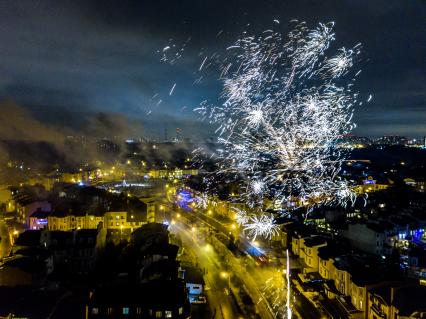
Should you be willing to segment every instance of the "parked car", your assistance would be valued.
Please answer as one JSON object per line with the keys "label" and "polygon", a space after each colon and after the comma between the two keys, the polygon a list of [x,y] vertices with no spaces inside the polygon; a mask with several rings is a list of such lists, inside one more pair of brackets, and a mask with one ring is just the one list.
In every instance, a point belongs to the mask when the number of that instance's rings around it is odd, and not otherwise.
{"label": "parked car", "polygon": [[193,299],[192,303],[195,304],[205,304],[207,302],[206,297],[202,295],[199,295]]}

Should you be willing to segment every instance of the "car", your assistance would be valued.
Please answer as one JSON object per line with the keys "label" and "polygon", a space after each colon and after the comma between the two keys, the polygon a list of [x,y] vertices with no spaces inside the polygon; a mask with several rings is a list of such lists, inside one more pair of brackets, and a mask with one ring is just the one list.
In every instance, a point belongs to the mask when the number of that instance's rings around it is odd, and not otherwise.
{"label": "car", "polygon": [[202,295],[199,295],[195,297],[192,302],[194,304],[205,304],[207,302],[206,297]]}
{"label": "car", "polygon": [[267,257],[268,256],[262,255],[257,255],[259,256],[254,256],[254,259],[257,265],[262,266],[268,265],[269,261]]}

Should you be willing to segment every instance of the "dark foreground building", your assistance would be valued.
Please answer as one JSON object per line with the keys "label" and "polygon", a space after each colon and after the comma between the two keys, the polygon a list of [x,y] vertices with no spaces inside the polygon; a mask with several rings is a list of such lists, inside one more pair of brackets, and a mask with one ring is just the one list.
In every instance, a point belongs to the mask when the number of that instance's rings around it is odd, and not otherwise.
{"label": "dark foreground building", "polygon": [[190,307],[187,290],[183,281],[156,280],[138,285],[125,285],[119,286],[115,285],[106,287],[99,287],[92,292],[86,308],[86,319],[115,318],[171,318],[186,319],[190,318]]}

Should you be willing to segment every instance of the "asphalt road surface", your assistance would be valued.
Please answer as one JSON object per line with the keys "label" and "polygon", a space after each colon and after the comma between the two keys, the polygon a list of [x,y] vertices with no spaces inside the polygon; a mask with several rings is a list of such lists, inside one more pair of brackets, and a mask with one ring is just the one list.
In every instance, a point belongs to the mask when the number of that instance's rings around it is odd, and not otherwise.
{"label": "asphalt road surface", "polygon": [[228,281],[221,276],[224,270],[213,247],[205,242],[201,237],[197,229],[192,230],[192,228],[181,222],[177,222],[170,226],[170,231],[181,239],[184,247],[196,256],[195,262],[197,266],[205,272],[204,278],[206,285],[209,289],[205,292],[210,309],[210,312],[201,313],[199,305],[194,307],[197,311],[197,318],[232,319],[244,318],[243,317],[231,296],[226,294],[225,290],[228,286]]}

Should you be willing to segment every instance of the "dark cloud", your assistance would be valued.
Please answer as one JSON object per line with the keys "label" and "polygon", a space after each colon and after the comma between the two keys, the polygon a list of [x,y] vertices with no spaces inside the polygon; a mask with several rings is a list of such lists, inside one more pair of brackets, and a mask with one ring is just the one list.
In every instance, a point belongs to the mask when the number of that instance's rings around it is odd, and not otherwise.
{"label": "dark cloud", "polygon": [[111,137],[118,138],[122,140],[128,137],[140,137],[142,134],[142,126],[140,121],[134,120],[130,120],[121,114],[107,113],[100,113],[93,117],[92,117],[87,121],[85,130],[82,131],[87,135],[97,138],[107,138]]}
{"label": "dark cloud", "polygon": [[[213,131],[198,123],[192,110],[203,98],[216,99],[221,88],[214,76],[205,79],[202,86],[192,86],[193,81],[199,76],[197,70],[203,56],[198,56],[198,52],[220,52],[244,31],[259,32],[270,27],[273,19],[278,18],[282,23],[278,26],[285,34],[291,26],[286,22],[294,18],[315,24],[321,21],[336,21],[337,46],[351,46],[359,42],[363,43],[364,55],[359,67],[363,69],[358,86],[362,99],[373,93],[373,101],[357,110],[358,133],[379,135],[391,131],[397,134],[426,135],[426,128],[417,120],[425,118],[426,48],[426,5],[424,1],[370,0],[306,0],[294,1],[272,0],[227,0],[209,1],[187,0],[176,1],[168,0],[147,1],[133,0],[91,0],[57,1],[5,0],[0,3],[0,97],[12,98],[35,114],[38,120],[58,125],[69,125],[73,129],[83,125],[89,117],[100,112],[122,114],[144,124],[144,134],[162,134],[160,127],[182,127],[187,134],[208,136]],[[191,40],[187,45],[182,59],[172,66],[160,63],[160,55],[156,53],[169,43],[170,38],[179,48],[191,36]],[[176,86],[173,96],[168,94],[175,82]],[[215,36],[222,29],[222,35]]]}

